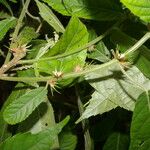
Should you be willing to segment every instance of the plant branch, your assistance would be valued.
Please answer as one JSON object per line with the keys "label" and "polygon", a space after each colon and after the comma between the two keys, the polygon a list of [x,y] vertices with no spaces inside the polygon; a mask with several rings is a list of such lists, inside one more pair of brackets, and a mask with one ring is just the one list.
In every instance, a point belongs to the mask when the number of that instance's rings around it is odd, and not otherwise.
{"label": "plant branch", "polygon": [[[15,29],[13,34],[10,46],[11,49],[13,44],[14,43],[16,42],[19,31],[22,25],[22,22],[26,12],[29,4],[31,0],[26,0],[26,1],[23,8],[19,18]],[[4,64],[8,63],[10,60],[11,56],[11,52],[9,50],[5,60]]]}
{"label": "plant branch", "polygon": [[[104,68],[106,68],[110,66],[116,64],[114,63],[118,63],[118,60],[114,59],[110,61],[101,65],[98,65],[94,67],[94,66],[91,68],[89,68],[80,72],[74,72],[65,74],[58,80],[73,78],[83,76],[87,74],[95,71],[100,70]],[[54,78],[53,76],[39,77],[14,77],[0,76],[0,80],[13,81],[23,82],[27,81],[32,82],[30,81],[35,82],[46,82]]]}
{"label": "plant branch", "polygon": [[110,33],[114,27],[118,26],[123,20],[120,21],[116,23],[109,29],[103,34],[99,36],[85,45],[77,49],[73,52],[61,54],[56,56],[48,57],[43,58],[39,59],[23,60],[18,61],[18,64],[29,64],[34,63],[38,61],[42,61],[51,60],[57,59],[70,56],[71,55],[78,53],[86,49],[100,41]]}
{"label": "plant branch", "polygon": [[147,33],[134,45],[130,48],[123,54],[125,57],[132,54],[134,52],[144,44],[150,37],[150,32]]}

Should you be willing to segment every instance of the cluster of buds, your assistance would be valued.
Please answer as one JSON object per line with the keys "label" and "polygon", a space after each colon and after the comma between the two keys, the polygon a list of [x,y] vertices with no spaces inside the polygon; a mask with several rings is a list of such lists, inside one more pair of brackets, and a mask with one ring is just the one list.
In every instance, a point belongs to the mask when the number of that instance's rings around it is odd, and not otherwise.
{"label": "cluster of buds", "polygon": [[14,56],[20,56],[24,57],[26,55],[27,49],[31,46],[27,46],[25,43],[24,45],[16,47],[10,49]]}
{"label": "cluster of buds", "polygon": [[117,49],[115,53],[113,49],[112,51],[113,57],[118,60],[121,65],[125,68],[129,68],[130,64],[131,65],[126,59],[124,54],[120,54],[118,50]]}

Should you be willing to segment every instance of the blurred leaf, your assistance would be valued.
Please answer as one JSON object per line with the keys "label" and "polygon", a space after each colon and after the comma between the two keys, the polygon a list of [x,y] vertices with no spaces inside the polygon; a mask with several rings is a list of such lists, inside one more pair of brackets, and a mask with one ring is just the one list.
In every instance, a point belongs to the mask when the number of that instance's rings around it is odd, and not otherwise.
{"label": "blurred leaf", "polygon": [[10,15],[3,11],[0,11],[0,19],[9,18],[10,18]]}
{"label": "blurred leaf", "polygon": [[[144,45],[142,46],[137,50],[139,51],[137,51],[130,56],[127,56],[130,58],[128,58],[131,63],[133,63],[134,61],[135,64],[146,77],[150,78],[150,69],[148,69],[148,66],[150,66],[150,50],[146,47]],[[111,35],[112,42],[116,44],[118,49],[122,52],[124,52],[131,47],[138,41],[133,38],[129,36],[117,29],[118,30],[114,30]]]}
{"label": "blurred leaf", "polygon": [[101,21],[110,21],[119,19],[123,16],[121,7],[118,1],[119,0],[103,0],[105,1],[99,0],[79,0],[81,1],[77,0],[43,0],[43,1],[48,3],[53,9],[64,15],[71,16],[75,16],[87,19],[89,19]]}
{"label": "blurred leaf", "polygon": [[[135,102],[139,95],[144,91],[150,89],[150,80],[149,80],[135,67],[130,68],[126,73],[134,80],[134,83],[127,78],[125,74],[124,76],[120,71],[117,64],[113,64],[110,66],[94,72],[87,75],[86,78],[96,91],[92,94],[92,99],[90,99],[89,104],[84,112],[77,122],[78,122],[86,118],[89,118],[90,116],[94,116],[98,114],[103,114],[101,113],[107,112],[119,106],[123,108],[128,110],[133,111],[134,109]],[[141,84],[141,87],[137,86]]]}
{"label": "blurred leaf", "polygon": [[40,2],[36,0],[37,5],[40,11],[40,14],[43,19],[57,31],[55,32],[62,32],[62,34],[65,30],[63,26],[56,16],[55,15],[48,6],[47,6],[43,3]]}
{"label": "blurred leaf", "polygon": [[91,136],[94,141],[102,142],[106,140],[111,133],[113,132],[114,128],[116,125],[116,124],[118,121],[119,120],[117,114],[118,114],[117,111],[111,111],[105,116],[101,116],[101,120],[96,122],[97,123],[92,126],[91,127]]}
{"label": "blurred leaf", "polygon": [[134,0],[121,0],[121,1],[125,6],[131,10],[131,12],[134,12],[132,13],[140,17],[140,19],[146,22],[150,22],[150,1],[146,0],[139,0],[141,1],[137,0],[132,1]]}
{"label": "blurred leaf", "polygon": [[17,3],[17,0],[8,0],[14,3]]}
{"label": "blurred leaf", "polygon": [[129,137],[127,135],[119,133],[114,133],[110,135],[107,140],[105,144],[104,145],[103,150],[128,150],[129,144]]}
{"label": "blurred leaf", "polygon": [[26,133],[22,134],[18,134],[14,136],[13,137],[8,139],[1,144],[0,147],[1,150],[34,150],[49,150],[51,149],[53,145],[55,140],[56,140],[57,136],[61,131],[64,126],[66,125],[69,120],[69,117],[66,117],[63,121],[53,127],[50,128],[40,132],[37,134]]}
{"label": "blurred leaf", "polygon": [[60,139],[60,150],[75,150],[77,142],[77,136],[73,135],[71,132],[62,132],[59,139]]}
{"label": "blurred leaf", "polygon": [[[67,54],[76,51],[76,49],[84,45],[88,42],[88,33],[86,27],[82,24],[78,18],[74,17],[72,17],[72,18],[69,23],[69,24],[66,29],[66,30],[61,38],[56,44],[56,45],[49,50],[46,54],[41,57],[42,58],[46,57],[50,57],[54,55],[61,54]],[[61,71],[64,73],[70,72],[74,71],[77,66],[78,68],[78,66],[82,68],[85,63],[86,55],[86,50],[73,55],[72,55],[62,58],[54,60],[46,61],[39,61],[37,64],[38,71],[43,73],[53,74],[53,71]],[[69,84],[73,79],[69,80],[65,80],[61,82],[64,85]]]}
{"label": "blurred leaf", "polygon": [[7,32],[8,32],[9,29],[13,28],[16,24],[16,19],[14,17],[10,17],[12,18],[5,19],[1,21],[0,22],[0,40],[2,40]]}
{"label": "blurred leaf", "polygon": [[11,14],[13,14],[13,13],[10,6],[9,5],[7,1],[8,0],[0,0],[0,4],[1,3],[8,9]]}
{"label": "blurred leaf", "polygon": [[150,91],[148,96],[149,97],[147,97],[146,93],[141,94],[138,99],[136,103],[135,109],[133,115],[131,126],[131,139],[130,150],[150,150],[150,118],[150,102],[147,98],[150,100]]}
{"label": "blurred leaf", "polygon": [[47,91],[45,87],[40,87],[38,88],[37,88],[25,93],[25,94],[21,96],[17,99],[16,99],[6,107],[3,114],[4,118],[4,120],[10,124],[15,124],[20,122],[26,119],[35,109],[39,104],[46,100],[46,97]]}
{"label": "blurred leaf", "polygon": [[18,83],[15,87],[10,95],[6,101],[1,109],[0,114],[0,142],[4,140],[10,136],[11,136],[12,133],[11,132],[8,127],[8,125],[3,118],[3,115],[2,115],[5,108],[16,99],[18,98],[28,90],[27,86],[26,88],[25,85],[22,83]]}

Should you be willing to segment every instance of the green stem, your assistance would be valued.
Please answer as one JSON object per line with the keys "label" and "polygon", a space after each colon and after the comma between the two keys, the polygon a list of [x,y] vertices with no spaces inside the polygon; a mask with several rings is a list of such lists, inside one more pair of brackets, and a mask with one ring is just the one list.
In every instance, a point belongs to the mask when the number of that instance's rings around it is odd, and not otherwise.
{"label": "green stem", "polygon": [[[100,70],[104,68],[108,68],[107,67],[112,65],[118,62],[118,60],[114,59],[110,61],[101,65],[93,66],[93,67],[86,70],[84,70],[80,72],[75,72],[64,74],[61,79],[58,80],[64,79],[66,79],[73,78],[83,76],[87,74],[95,71]],[[0,76],[0,80],[13,81],[26,82],[24,81],[32,82],[30,81],[35,82],[46,82],[54,78],[52,76],[40,77],[10,77]]]}
{"label": "green stem", "polygon": [[150,32],[147,33],[134,45],[126,51],[126,52],[122,55],[127,56],[133,53],[134,52],[144,44],[150,37]]}
{"label": "green stem", "polygon": [[109,32],[105,33],[102,35],[101,35],[92,41],[88,43],[82,47],[79,48],[73,52],[61,54],[56,56],[48,57],[43,58],[39,59],[23,60],[21,60],[17,63],[20,64],[29,64],[34,63],[38,61],[42,61],[53,60],[62,58],[67,57],[74,54],[78,53],[84,50],[94,44],[103,39],[108,33]]}
{"label": "green stem", "polygon": [[43,58],[39,59],[23,60],[21,60],[17,63],[20,64],[29,64],[34,63],[38,61],[42,61],[53,60],[69,56],[80,52],[86,49],[95,44],[101,40],[105,37],[111,32],[113,28],[119,25],[122,21],[122,20],[120,21],[115,24],[103,34],[91,41],[85,45],[79,48],[73,52],[61,54],[56,56],[48,57]]}
{"label": "green stem", "polygon": [[[19,31],[22,25],[22,22],[24,17],[29,4],[31,0],[26,0],[26,1],[23,8],[17,23],[17,25],[14,31],[12,38],[11,45],[10,43],[10,48],[12,48],[13,43],[15,43],[16,42]],[[7,64],[10,60],[11,56],[11,52],[9,50],[5,60],[4,64]]]}

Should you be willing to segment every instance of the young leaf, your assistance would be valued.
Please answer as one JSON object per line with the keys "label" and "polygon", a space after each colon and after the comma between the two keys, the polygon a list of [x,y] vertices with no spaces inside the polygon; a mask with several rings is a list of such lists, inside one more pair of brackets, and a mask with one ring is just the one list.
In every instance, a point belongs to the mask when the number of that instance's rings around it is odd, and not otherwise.
{"label": "young leaf", "polygon": [[20,97],[14,101],[6,107],[3,114],[4,118],[4,120],[10,124],[15,124],[20,122],[26,119],[35,109],[39,104],[46,100],[46,97],[47,91],[45,87],[40,87],[36,89],[35,89],[25,93],[25,94]]}
{"label": "young leaf", "polygon": [[149,97],[149,99],[150,101],[150,92],[149,92],[148,98],[146,93],[141,94],[138,99],[136,103],[135,109],[133,115],[131,127],[131,140],[130,149],[128,150],[149,150],[150,146],[149,144],[150,142],[150,127],[149,129],[150,123],[150,103],[148,100]]}
{"label": "young leaf", "polygon": [[121,0],[121,1],[125,6],[131,10],[131,12],[132,12],[136,15],[140,17],[140,19],[146,22],[150,22],[150,1],[146,0],[133,0],[135,1],[131,0]]}
{"label": "young leaf", "polygon": [[[142,46],[137,50],[139,51],[134,52],[131,56],[127,56],[130,58],[128,58],[131,63],[135,63],[135,64],[146,77],[150,78],[150,69],[148,69],[148,66],[150,66],[150,50],[146,47],[144,45]],[[131,47],[138,41],[133,38],[129,36],[117,29],[115,30],[113,30],[111,35],[111,39],[113,42],[113,43],[117,45],[119,50],[122,52],[124,52]]]}
{"label": "young leaf", "polygon": [[[102,62],[106,62],[110,60],[109,57],[110,57],[110,53],[109,51],[103,42],[104,41],[99,41],[101,42],[97,42],[99,43],[95,45],[88,48],[88,53],[89,51],[88,56],[88,58],[94,59],[99,61]],[[97,35],[94,30],[89,30],[89,41],[91,41],[95,39],[96,37],[97,39]]]}
{"label": "young leaf", "polygon": [[62,132],[59,139],[60,139],[60,150],[75,150],[77,142],[77,136],[73,135],[71,132]]}
{"label": "young leaf", "polygon": [[46,21],[48,21],[46,22],[50,24],[48,25],[51,25],[56,31],[57,32],[62,32],[62,34],[65,30],[63,26],[56,16],[55,15],[48,6],[47,6],[43,3],[40,2],[36,0],[37,5],[40,11],[40,14],[42,18]]}
{"label": "young leaf", "polygon": [[[82,46],[86,44],[88,41],[88,33],[86,28],[82,22],[77,18],[76,17],[72,17],[67,27],[65,32],[61,38],[56,44],[56,45],[49,50],[46,54],[41,57],[41,58],[50,57],[54,55],[61,54],[67,54],[73,52],[75,52],[77,48]],[[63,74],[67,72],[73,72],[77,65],[78,66],[82,68],[85,63],[86,55],[86,50],[85,50],[76,54],[66,57],[54,60],[46,61],[41,61],[39,60],[37,64],[37,69],[38,67],[39,72],[51,74],[53,74],[54,71],[62,71]],[[65,80],[63,83],[63,85],[69,84],[70,82],[69,80]]]}
{"label": "young leaf", "polygon": [[28,88],[25,84],[21,83],[18,83],[15,87],[10,95],[6,101],[1,109],[0,114],[0,142],[1,142],[10,136],[11,136],[11,132],[8,127],[8,125],[3,118],[3,112],[7,106],[22,95],[28,90]]}
{"label": "young leaf", "polygon": [[19,34],[17,38],[17,41],[18,45],[22,45],[30,43],[32,39],[33,39],[37,38],[38,34],[39,33],[36,33],[34,28],[30,27],[25,26],[27,27],[23,28],[23,29]]}
{"label": "young leaf", "polygon": [[123,16],[121,7],[120,6],[118,2],[118,0],[103,0],[105,1],[99,0],[79,0],[81,1],[77,0],[43,0],[43,1],[48,3],[53,9],[64,15],[71,16],[75,16],[87,19],[97,20],[102,21],[110,21],[118,19],[122,17]]}
{"label": "young leaf", "polygon": [[2,20],[1,22],[0,20],[0,41],[4,38],[5,34],[9,31],[8,30],[14,27],[16,23],[16,19],[14,17],[10,17],[12,18]]}
{"label": "young leaf", "polygon": [[68,123],[69,119],[69,117],[66,117],[63,121],[53,127],[50,128],[40,132],[37,134],[26,133],[22,134],[18,134],[14,136],[13,137],[8,139],[2,143],[1,142],[0,149],[3,150],[36,150],[48,150],[52,149],[53,144],[57,137],[57,136],[61,131],[64,126]]}
{"label": "young leaf", "polygon": [[134,77],[133,81],[129,80],[127,76],[122,74],[119,69],[118,66],[113,64],[109,67],[94,72],[87,75],[86,78],[96,91],[93,94],[89,104],[86,108],[82,115],[77,122],[78,122],[86,118],[89,118],[90,116],[94,116],[98,114],[101,114],[119,106],[123,108],[128,110],[133,111],[134,109],[135,102],[139,95],[144,91],[150,89],[150,80],[144,77],[144,75],[135,67],[130,68],[126,73],[129,77],[133,78]]}
{"label": "young leaf", "polygon": [[104,145],[103,150],[128,150],[129,144],[129,137],[127,135],[119,133],[112,133],[108,138],[105,144]]}

